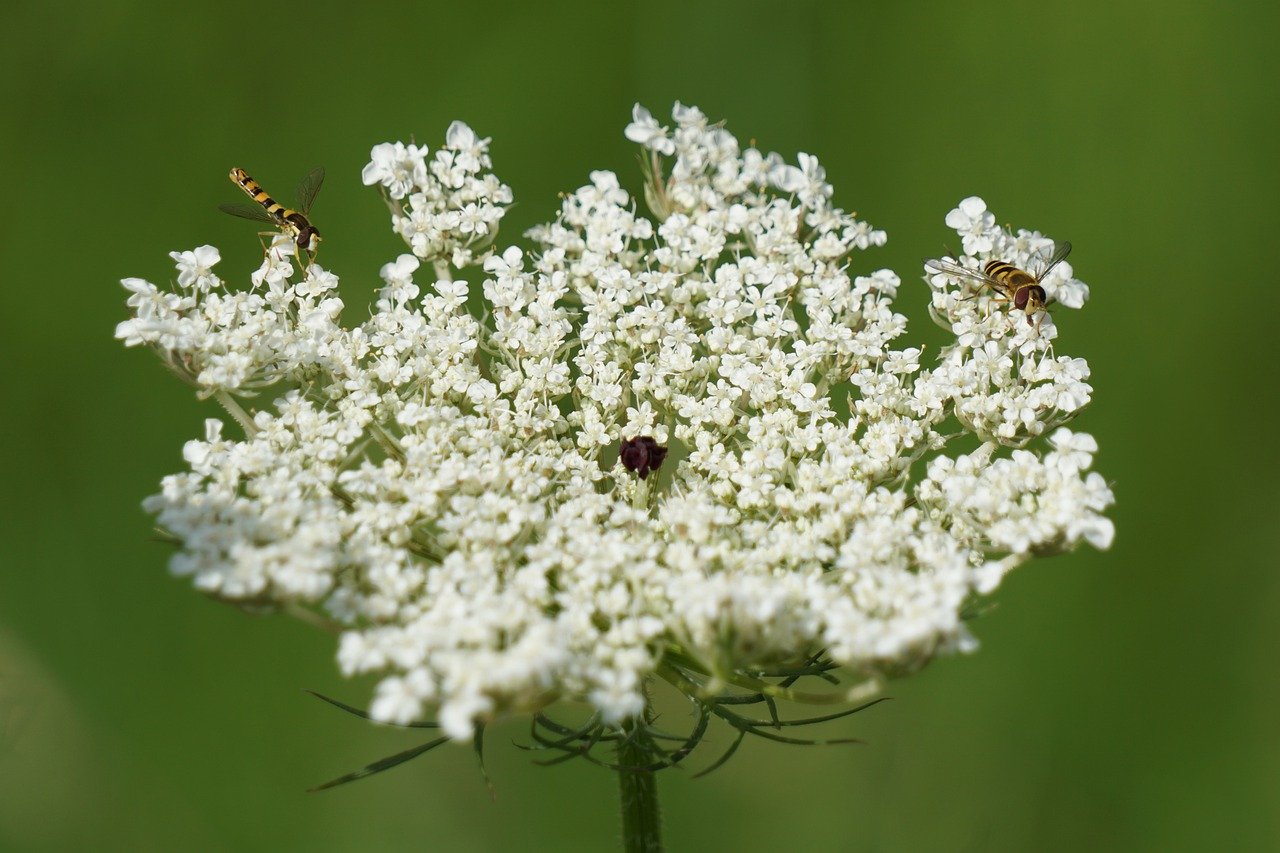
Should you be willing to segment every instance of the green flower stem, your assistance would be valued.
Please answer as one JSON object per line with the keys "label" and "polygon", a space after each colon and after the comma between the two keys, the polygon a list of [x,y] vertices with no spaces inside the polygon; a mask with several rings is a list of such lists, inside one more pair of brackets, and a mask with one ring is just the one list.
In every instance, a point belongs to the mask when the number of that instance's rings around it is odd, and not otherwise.
{"label": "green flower stem", "polygon": [[214,399],[237,421],[244,431],[247,438],[252,438],[257,432],[257,428],[253,420],[229,393],[224,390],[220,389],[214,393]]}
{"label": "green flower stem", "polygon": [[649,753],[639,741],[635,729],[629,729],[618,743],[617,757],[623,831],[623,849],[628,853],[660,853],[663,849],[660,837],[660,814],[655,773],[645,767],[650,763]]}

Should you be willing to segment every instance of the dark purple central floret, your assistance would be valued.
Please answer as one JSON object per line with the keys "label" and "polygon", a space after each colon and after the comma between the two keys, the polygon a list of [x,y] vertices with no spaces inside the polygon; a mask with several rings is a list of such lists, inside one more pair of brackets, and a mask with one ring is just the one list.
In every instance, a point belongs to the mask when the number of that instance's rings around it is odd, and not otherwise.
{"label": "dark purple central floret", "polygon": [[660,467],[667,454],[667,448],[658,444],[655,439],[649,436],[642,436],[623,440],[620,449],[620,459],[625,468],[638,474],[641,479],[646,479],[650,471],[655,471]]}

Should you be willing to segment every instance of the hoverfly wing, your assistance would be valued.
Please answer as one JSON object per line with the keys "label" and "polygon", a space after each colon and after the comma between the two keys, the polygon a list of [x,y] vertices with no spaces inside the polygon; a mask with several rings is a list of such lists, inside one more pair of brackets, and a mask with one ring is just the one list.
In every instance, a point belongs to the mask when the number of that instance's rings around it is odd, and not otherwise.
{"label": "hoverfly wing", "polygon": [[230,215],[272,225],[277,224],[274,220],[261,205],[244,203],[223,203],[218,206],[219,210]]}
{"label": "hoverfly wing", "polygon": [[957,263],[948,259],[925,259],[923,262],[924,267],[933,274],[966,275],[975,272]]}
{"label": "hoverfly wing", "polygon": [[325,176],[325,171],[323,167],[314,167],[300,182],[296,191],[296,201],[299,211],[305,215],[308,214],[323,183]]}
{"label": "hoverfly wing", "polygon": [[965,267],[955,262],[945,259],[928,259],[923,263],[926,269],[935,274],[941,274],[995,288],[1000,291],[1004,291],[1004,285],[999,281],[987,275],[982,271]]}
{"label": "hoverfly wing", "polygon": [[1056,245],[1054,253],[1050,257],[1041,272],[1037,276],[1037,280],[1042,279],[1047,276],[1049,272],[1067,257],[1070,253],[1072,249],[1072,244],[1067,241],[1061,241]]}

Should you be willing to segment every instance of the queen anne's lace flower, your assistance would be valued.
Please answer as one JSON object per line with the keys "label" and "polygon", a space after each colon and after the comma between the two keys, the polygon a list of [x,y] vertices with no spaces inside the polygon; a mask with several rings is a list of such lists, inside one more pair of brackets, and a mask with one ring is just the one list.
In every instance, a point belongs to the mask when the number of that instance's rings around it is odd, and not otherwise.
{"label": "queen anne's lace flower", "polygon": [[[382,187],[409,253],[382,267],[383,287],[369,320],[344,328],[335,275],[313,263],[300,272],[286,246],[269,251],[249,290],[231,290],[210,270],[219,257],[211,246],[174,254],[179,273],[173,290],[126,278],[132,316],[116,330],[127,345],[149,344],[178,375],[237,414],[238,437],[216,419],[183,452],[189,470],[169,476],[145,505],[182,545],[171,566],[207,593],[240,603],[313,607],[345,627],[337,657],[344,673],[380,673],[371,715],[384,721],[409,722],[436,706],[448,734],[465,737],[477,722],[565,697],[591,702],[609,722],[635,716],[645,705],[644,681],[673,656],[718,678],[819,652],[869,678],[914,670],[940,652],[973,647],[960,614],[1020,562],[1087,543],[1105,549],[1113,536],[1108,485],[1090,469],[1097,442],[1063,428],[1092,398],[1085,361],[1055,353],[1052,317],[1031,323],[990,294],[943,275],[931,276],[933,317],[957,337],[935,357],[894,345],[906,323],[892,308],[902,282],[888,269],[859,274],[855,252],[883,242],[885,235],[837,207],[817,158],[801,154],[798,166],[748,148],[693,107],[676,106],[670,132],[638,105],[625,135],[645,147],[647,218],[611,172],[593,172],[550,222],[532,230],[533,252],[487,250],[512,194],[489,170],[488,140],[455,122],[443,148],[376,145],[363,181]],[[1006,233],[977,197],[948,214],[973,268],[993,256],[1030,269],[1054,244],[1035,232]],[[1079,308],[1088,292],[1063,263],[1042,283],[1052,302]],[[472,282],[450,279],[448,263],[483,266]],[[263,406],[245,413],[237,400],[268,389]],[[949,443],[969,432],[979,448],[947,453]],[[1020,449],[1051,432],[1049,450]]]}

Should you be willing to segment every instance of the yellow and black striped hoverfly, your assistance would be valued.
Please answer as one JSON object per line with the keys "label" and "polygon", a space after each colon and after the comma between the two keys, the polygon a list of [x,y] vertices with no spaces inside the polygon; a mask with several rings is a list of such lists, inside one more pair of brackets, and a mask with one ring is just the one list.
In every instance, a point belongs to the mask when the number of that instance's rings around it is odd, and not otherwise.
{"label": "yellow and black striped hoverfly", "polygon": [[231,203],[219,205],[219,209],[231,215],[273,225],[293,240],[300,251],[305,251],[313,260],[321,239],[319,231],[313,226],[308,218],[308,213],[322,185],[325,175],[323,167],[315,167],[299,183],[296,193],[297,210],[291,209],[279,203],[264,191],[261,186],[242,169],[233,167],[229,174],[230,180],[241,188],[257,204]]}
{"label": "yellow and black striped hoverfly", "polygon": [[1056,245],[1054,252],[1038,271],[1033,274],[1002,260],[989,260],[978,270],[965,267],[949,259],[930,259],[925,262],[926,269],[935,274],[943,274],[989,287],[1002,299],[1012,303],[1015,309],[1023,311],[1031,325],[1033,315],[1045,309],[1048,301],[1046,293],[1041,283],[1048,273],[1068,256],[1072,248],[1071,242],[1062,241]]}

